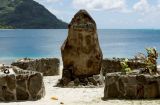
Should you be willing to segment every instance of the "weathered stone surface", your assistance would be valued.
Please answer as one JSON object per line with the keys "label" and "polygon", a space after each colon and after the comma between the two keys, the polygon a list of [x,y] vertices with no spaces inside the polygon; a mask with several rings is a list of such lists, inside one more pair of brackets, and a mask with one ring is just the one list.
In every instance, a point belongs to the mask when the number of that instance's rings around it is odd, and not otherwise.
{"label": "weathered stone surface", "polygon": [[89,83],[90,81],[93,85],[97,85],[97,81],[92,77],[88,77]]}
{"label": "weathered stone surface", "polygon": [[142,74],[130,74],[124,75],[118,72],[116,73],[107,73],[106,76],[105,84],[104,95],[104,99],[114,98],[118,98],[135,99],[141,99],[160,98],[160,84],[159,86],[160,75],[156,75]]}
{"label": "weathered stone surface", "polygon": [[16,89],[16,95],[17,93],[16,97],[17,95],[17,100],[28,100],[29,98],[29,93],[25,90],[18,87]]}
{"label": "weathered stone surface", "polygon": [[16,86],[15,81],[16,83],[15,76],[13,75],[9,75],[11,76],[6,76],[6,81],[9,89],[12,90],[16,87],[15,84]]}
{"label": "weathered stone surface", "polygon": [[[95,22],[89,14],[84,10],[80,10],[78,13],[77,12],[69,25],[69,30],[67,39],[66,39],[61,48],[62,57],[64,70],[68,70],[69,73],[72,73],[70,78],[85,77],[83,78],[88,77],[94,75],[96,75],[100,73],[102,60],[102,53],[99,45],[97,31],[96,24]],[[65,77],[65,73],[63,73],[63,77]]]}
{"label": "weathered stone surface", "polygon": [[28,88],[29,91],[31,96],[32,96],[33,99],[37,99],[37,95],[40,90],[41,90],[43,83],[42,84],[43,81],[41,77],[41,74],[35,74],[29,77]]}
{"label": "weathered stone surface", "polygon": [[17,61],[12,63],[11,65],[16,66],[22,69],[27,70],[37,71],[43,73],[44,76],[50,76],[59,75],[60,63],[59,59],[55,58],[47,58],[43,59],[45,58],[39,59],[33,59],[25,58],[23,59],[17,60]]}
{"label": "weathered stone surface", "polygon": [[76,78],[74,81],[75,86],[78,86],[80,83],[79,78]]}
{"label": "weathered stone surface", "polygon": [[156,98],[160,97],[159,92],[160,92],[159,89],[159,85],[155,82],[156,83],[152,83],[144,86],[144,98]]}
{"label": "weathered stone surface", "polygon": [[[105,58],[104,60],[103,58],[102,66],[102,70],[104,77],[106,73],[119,72],[121,72],[122,67],[121,66],[120,62],[124,60],[126,58],[119,58],[109,59]],[[146,64],[142,61],[134,59],[129,59],[128,63],[127,61],[128,66],[132,69],[136,69],[145,68],[146,66]]]}
{"label": "weathered stone surface", "polygon": [[16,67],[12,67],[14,68],[8,68],[9,72],[9,74],[5,74],[2,69],[1,71],[0,69],[0,101],[9,101],[26,100],[35,100],[39,99],[45,95],[45,91],[43,81],[43,75],[41,73],[34,71],[29,71],[20,69]]}
{"label": "weathered stone surface", "polygon": [[104,85],[104,81],[101,76],[102,75],[94,75],[89,77],[83,78],[76,78],[72,80],[68,81],[67,78],[61,78],[63,79],[67,79],[64,81],[67,81],[68,84],[62,84],[65,82],[63,81],[63,83],[62,82],[61,84],[62,80],[60,80],[58,84],[57,85],[57,86],[68,87],[77,87],[82,88],[80,87],[89,88],[103,87]]}
{"label": "weathered stone surface", "polygon": [[3,93],[2,93],[4,97],[4,100],[7,101],[11,101],[15,99],[14,94],[11,92],[7,90],[7,87],[3,89]]}
{"label": "weathered stone surface", "polygon": [[109,85],[108,88],[108,97],[115,98],[116,98],[119,93],[118,94],[118,89],[116,85],[116,83],[113,83]]}
{"label": "weathered stone surface", "polygon": [[[0,100],[3,101],[10,101],[15,99],[15,97],[14,92],[16,87],[15,82],[16,84],[15,78],[16,78],[14,74],[6,75],[0,72]],[[11,83],[13,84],[8,84]],[[9,81],[10,80],[12,81]]]}

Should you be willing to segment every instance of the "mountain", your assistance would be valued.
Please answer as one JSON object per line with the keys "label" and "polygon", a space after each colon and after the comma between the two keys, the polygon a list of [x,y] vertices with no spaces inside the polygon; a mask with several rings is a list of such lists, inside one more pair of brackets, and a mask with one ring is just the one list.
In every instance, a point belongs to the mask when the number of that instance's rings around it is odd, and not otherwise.
{"label": "mountain", "polygon": [[28,29],[60,29],[67,28],[67,23],[64,22],[60,20],[54,15],[45,8],[45,7],[38,3],[32,0],[0,0],[0,28],[11,28]]}

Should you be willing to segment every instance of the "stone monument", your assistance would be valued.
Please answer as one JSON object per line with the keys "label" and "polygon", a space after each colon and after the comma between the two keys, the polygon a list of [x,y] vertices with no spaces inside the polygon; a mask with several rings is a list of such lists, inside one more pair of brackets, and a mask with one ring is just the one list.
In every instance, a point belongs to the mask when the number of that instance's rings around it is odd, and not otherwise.
{"label": "stone monument", "polygon": [[61,51],[63,63],[63,68],[62,81],[64,85],[67,85],[68,83],[76,78],[84,78],[100,74],[102,59],[102,52],[99,45],[97,30],[96,24],[95,22],[89,14],[84,10],[80,10],[79,12],[75,14],[75,15],[68,27],[69,28],[68,35],[67,39],[66,39],[61,48]]}

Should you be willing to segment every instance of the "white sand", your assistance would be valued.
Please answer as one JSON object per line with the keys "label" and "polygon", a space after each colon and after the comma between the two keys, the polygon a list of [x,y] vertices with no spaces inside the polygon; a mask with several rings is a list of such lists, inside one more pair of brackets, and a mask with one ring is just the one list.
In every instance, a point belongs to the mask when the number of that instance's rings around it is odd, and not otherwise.
{"label": "white sand", "polygon": [[[104,101],[100,99],[103,97],[103,92],[104,88],[67,88],[53,87],[56,83],[59,78],[62,78],[59,76],[51,76],[49,77],[44,77],[45,86],[46,90],[46,94],[45,97],[40,100],[36,101],[29,101],[19,102],[1,103],[0,101],[0,105],[62,105],[62,104],[59,103],[62,102],[64,103],[64,105],[160,105],[160,100],[110,100]],[[54,96],[58,98],[58,100],[53,100],[50,98]]]}

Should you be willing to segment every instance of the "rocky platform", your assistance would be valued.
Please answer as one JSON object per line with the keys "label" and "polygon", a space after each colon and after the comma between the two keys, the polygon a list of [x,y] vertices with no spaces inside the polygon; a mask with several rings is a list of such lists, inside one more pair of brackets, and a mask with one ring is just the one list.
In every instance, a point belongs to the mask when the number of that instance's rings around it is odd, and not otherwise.
{"label": "rocky platform", "polygon": [[[124,60],[126,59],[124,58],[112,58],[114,59],[105,58],[104,60],[103,58],[102,65],[102,70],[104,77],[106,73],[119,72],[120,72],[122,68],[120,63]],[[143,62],[145,61],[133,59],[128,59],[127,65],[128,63],[128,65],[132,70],[135,69],[145,68],[146,66],[147,65]]]}
{"label": "rocky platform", "polygon": [[[85,77],[80,78],[76,77],[78,78],[73,79],[67,84],[63,84],[64,82],[63,83],[61,79],[60,78],[58,84],[55,86],[61,87],[65,87],[63,88],[67,87],[68,89],[68,87],[73,88],[95,88],[104,87],[104,79],[102,75],[92,75],[94,76],[87,77],[83,78]],[[65,81],[64,79],[63,81]]]}
{"label": "rocky platform", "polygon": [[156,98],[160,98],[160,75],[141,74],[134,73],[132,74],[128,74],[124,75],[118,72],[116,73],[107,73],[105,77],[105,84],[104,95],[104,99],[111,99],[116,98],[121,99],[119,98],[132,99],[147,99]]}
{"label": "rocky platform", "polygon": [[22,69],[26,70],[37,71],[43,73],[44,76],[50,76],[59,75],[60,67],[60,60],[57,58],[45,58],[37,59],[23,58],[25,59],[20,59],[16,61],[11,64],[12,66],[16,66]]}
{"label": "rocky platform", "polygon": [[12,67],[14,68],[5,68],[5,74],[4,72],[2,68],[1,67],[0,74],[0,101],[10,101],[27,100],[36,100],[42,98],[45,94],[45,90],[43,81],[43,77],[42,73],[41,73],[34,71],[29,71],[20,69],[16,67]]}

